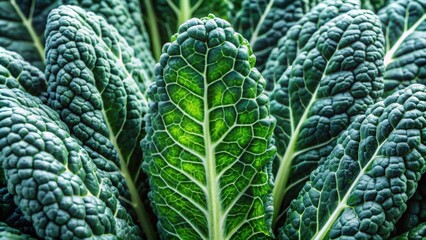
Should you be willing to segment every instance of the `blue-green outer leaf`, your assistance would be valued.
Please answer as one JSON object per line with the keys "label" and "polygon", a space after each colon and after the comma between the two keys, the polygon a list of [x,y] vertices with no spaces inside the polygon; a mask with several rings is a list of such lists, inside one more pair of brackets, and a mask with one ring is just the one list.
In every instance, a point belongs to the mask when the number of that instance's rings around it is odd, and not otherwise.
{"label": "blue-green outer leaf", "polygon": [[274,211],[276,216],[275,221],[285,216],[283,212],[288,206],[294,195],[298,193],[308,179],[310,174],[324,158],[328,156],[333,148],[338,137],[358,115],[363,114],[369,106],[375,102],[381,96],[383,89],[383,71],[384,40],[379,19],[371,11],[363,10],[353,10],[335,18],[324,25],[311,37],[294,62],[291,68],[287,69],[280,79],[277,87],[271,95],[271,112],[277,119],[277,126],[274,131],[277,149],[277,172],[275,176],[274,197]]}
{"label": "blue-green outer leaf", "polygon": [[0,240],[35,240],[35,238],[34,238],[29,235],[23,233],[17,229],[14,228],[9,226],[5,223],[0,221]]}
{"label": "blue-green outer leaf", "polygon": [[248,39],[251,46],[257,59],[256,66],[260,71],[263,71],[268,57],[280,38],[286,35],[287,31],[315,5],[317,1],[313,0],[303,1],[305,0],[243,0],[241,9],[237,14],[234,23],[238,32]]}
{"label": "blue-green outer leaf", "polygon": [[385,97],[397,90],[402,89],[411,84],[416,83],[426,84],[426,0],[399,0],[388,5],[378,13],[381,21],[386,41],[386,54],[384,60],[386,71],[384,77],[385,88],[383,97]]}
{"label": "blue-green outer leaf", "polygon": [[44,68],[44,41],[43,36],[48,14],[51,10],[57,6],[57,2],[52,0],[41,1],[39,0],[30,0],[26,1],[20,0],[4,0],[0,2],[0,46],[12,51],[16,52],[22,56],[27,61],[36,67],[43,70]]}
{"label": "blue-green outer leaf", "polygon": [[266,80],[267,82],[266,91],[272,91],[277,82],[287,69],[291,66],[298,55],[318,29],[329,21],[337,16],[355,9],[360,9],[360,4],[359,0],[328,0],[318,3],[293,26],[286,32],[286,35],[279,40],[276,47],[272,50],[265,65],[265,69],[262,71],[262,75]]}
{"label": "blue-green outer leaf", "polygon": [[144,77],[144,71],[140,61],[134,57],[133,51],[117,30],[106,22],[103,18],[76,6],[61,6],[50,13],[46,30],[46,75],[49,85],[49,95],[48,104],[59,113],[61,119],[69,128],[74,137],[78,139],[94,161],[101,176],[110,180],[119,191],[122,196],[130,201],[141,225],[143,232],[151,238],[156,238],[149,215],[149,206],[144,206],[143,202],[146,197],[142,191],[144,182],[139,177],[141,173],[142,155],[139,143],[144,135],[144,127],[143,117],[147,109],[145,97],[137,86],[137,82]]}
{"label": "blue-green outer leaf", "polygon": [[422,240],[426,238],[426,222],[424,222],[410,229],[406,232],[396,237],[391,238],[391,240],[407,240],[405,239],[414,240]]}
{"label": "blue-green outer leaf", "polygon": [[414,194],[421,176],[425,172],[426,142],[426,86],[416,84],[395,93],[384,101],[376,103],[367,110],[366,114],[358,117],[339,138],[336,146],[324,162],[315,170],[295,201],[293,201],[287,216],[287,223],[281,228],[280,237],[286,239],[322,239],[326,238],[335,239],[339,238],[352,239],[375,239],[388,238],[396,222],[406,209],[407,200]]}
{"label": "blue-green outer leaf", "polygon": [[172,38],[172,42],[165,45],[160,61],[156,69],[156,82],[150,89],[150,108],[146,118],[147,124],[147,135],[143,142],[145,160],[143,167],[150,179],[151,193],[150,197],[159,218],[158,226],[162,237],[166,239],[180,238],[185,239],[262,239],[271,236],[270,227],[271,216],[270,173],[267,166],[275,152],[271,137],[276,120],[269,114],[268,99],[263,93],[265,82],[258,71],[254,68],[255,58],[247,41],[239,34],[234,31],[229,23],[213,16],[202,19],[191,19],[181,26],[178,33]]}
{"label": "blue-green outer leaf", "polygon": [[9,89],[1,84],[0,89],[0,147],[1,151],[0,160],[8,182],[8,191],[13,194],[15,203],[22,211],[27,219],[31,220],[38,236],[42,238],[62,238],[66,239],[77,238],[101,237],[110,239],[119,238],[139,239],[139,230],[130,216],[118,200],[118,195],[116,190],[108,179],[100,177],[97,173],[96,167],[88,154],[70,134],[65,124],[60,121],[58,114],[35,97],[17,88]]}
{"label": "blue-green outer leaf", "polygon": [[107,0],[99,1],[89,0],[91,1],[83,0],[60,0],[60,5],[75,5],[85,9],[85,10],[93,12],[99,16],[103,17],[109,24],[115,27],[120,34],[134,51],[134,56],[140,60],[145,74],[144,81],[146,86],[149,86],[152,80],[154,73],[154,68],[155,62],[151,52],[150,42],[148,34],[144,26],[140,3],[138,0]]}

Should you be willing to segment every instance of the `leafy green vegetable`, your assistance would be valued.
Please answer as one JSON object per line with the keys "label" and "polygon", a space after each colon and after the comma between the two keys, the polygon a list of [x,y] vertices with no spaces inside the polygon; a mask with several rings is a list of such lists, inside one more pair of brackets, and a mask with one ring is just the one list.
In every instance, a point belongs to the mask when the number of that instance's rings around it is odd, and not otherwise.
{"label": "leafy green vegetable", "polygon": [[228,6],[225,0],[149,0],[144,0],[143,3],[144,13],[148,18],[147,25],[150,31],[152,39],[154,55],[155,55],[156,59],[159,59],[161,52],[162,43],[168,42],[173,34],[176,33],[180,25],[191,18],[196,17],[203,17],[213,12],[220,17],[226,17]]}
{"label": "leafy green vegetable", "polygon": [[254,67],[255,58],[247,41],[240,35],[234,31],[229,23],[211,15],[207,18],[189,20],[182,25],[172,41],[164,46],[160,62],[156,69],[157,79],[150,91],[150,107],[147,117],[147,137],[142,141],[145,160],[143,167],[149,176],[152,191],[150,197],[159,218],[158,227],[162,238],[205,239],[263,239],[271,235],[270,229],[271,213],[271,184],[269,163],[275,152],[271,137],[276,120],[269,115],[268,98],[263,93],[265,81]]}
{"label": "leafy green vegetable", "polygon": [[114,235],[120,238],[139,239],[139,231],[126,211],[118,201],[116,191],[107,178],[101,178],[97,173],[96,168],[89,155],[70,134],[67,127],[60,120],[58,115],[35,97],[18,89],[9,89],[0,84],[0,147],[2,151],[0,159],[8,181],[8,191],[13,194],[15,203],[32,222],[38,236],[45,238],[71,238],[75,237],[83,238]]}
{"label": "leafy green vegetable", "polygon": [[[13,228],[15,228],[21,232],[29,235],[36,236],[36,234],[31,222],[26,219],[20,209],[14,203],[13,199],[13,195],[9,193],[6,186],[8,184],[6,183],[0,183],[0,222],[3,222]],[[0,238],[2,235],[2,230],[0,230]],[[0,170],[3,174],[3,170],[0,166]]]}
{"label": "leafy green vegetable", "polygon": [[10,88],[19,88],[39,98],[44,103],[46,103],[48,95],[47,90],[47,83],[44,74],[38,68],[31,66],[28,62],[24,61],[22,57],[16,53],[12,52],[0,47],[0,85],[4,85]]}
{"label": "leafy green vegetable", "polygon": [[425,238],[426,236],[426,222],[424,222],[413,228],[409,231],[397,237],[392,238],[392,240],[403,240],[407,239],[414,240],[421,240]]}
{"label": "leafy green vegetable", "polygon": [[[144,96],[139,90],[136,83],[142,81],[143,69],[138,60],[132,56],[133,51],[117,31],[102,18],[75,6],[61,6],[50,13],[46,29],[46,75],[49,85],[49,105],[59,113],[62,121],[66,123],[72,135],[80,141],[83,147],[88,153],[97,167],[97,173],[103,178],[108,178],[120,192],[131,203],[143,230],[147,237],[152,239],[155,234],[148,213],[147,206],[144,206],[143,179],[141,172],[142,155],[139,143],[144,135],[144,127],[143,117],[146,111],[146,100]],[[129,196],[125,193],[127,184]]]}
{"label": "leafy green vegetable", "polygon": [[23,56],[24,59],[40,69],[44,69],[44,48],[43,35],[48,13],[57,6],[56,1],[50,0],[41,1],[37,0],[30,0],[26,1],[18,0],[4,0],[0,2],[0,46],[12,51],[16,52]]}
{"label": "leafy green vegetable", "polygon": [[419,182],[419,186],[413,196],[407,203],[407,209],[402,216],[398,221],[395,226],[395,230],[392,235],[399,235],[410,230],[415,227],[419,224],[426,221],[426,175],[423,175]]}
{"label": "leafy green vegetable", "polygon": [[364,10],[353,10],[345,14],[338,16],[323,26],[310,38],[293,63],[280,80],[276,89],[271,96],[271,112],[277,119],[277,126],[274,132],[277,149],[276,166],[278,164],[273,195],[275,212],[275,221],[280,220],[284,216],[286,209],[291,201],[309,178],[309,174],[316,168],[318,163],[329,155],[338,137],[357,116],[364,113],[368,106],[372,104],[381,96],[383,89],[383,68],[384,42],[379,19],[372,12]]}
{"label": "leafy green vegetable", "polygon": [[272,91],[276,83],[284,73],[291,66],[303,47],[305,47],[312,35],[322,26],[332,19],[341,14],[356,9],[360,8],[359,0],[326,0],[326,1],[319,3],[314,7],[292,27],[287,31],[286,35],[279,40],[276,47],[272,50],[266,63],[265,70],[261,73],[267,82],[266,91]]}
{"label": "leafy green vegetable", "polygon": [[22,233],[17,229],[10,227],[5,223],[0,221],[0,240],[30,240],[35,239],[30,236]]}
{"label": "leafy green vegetable", "polygon": [[295,201],[293,201],[287,216],[287,221],[280,231],[282,238],[291,239],[304,239],[345,238],[370,239],[387,238],[393,229],[395,222],[399,219],[406,208],[406,202],[413,195],[421,176],[425,172],[426,140],[424,133],[426,128],[426,89],[424,85],[415,84],[390,96],[384,101],[376,103],[368,109],[365,115],[360,115],[339,138],[336,146],[324,162],[315,170]]}
{"label": "leafy green vegetable", "polygon": [[385,7],[392,2],[396,0],[361,0],[361,3],[362,9],[367,9],[372,11],[377,12],[381,9]]}
{"label": "leafy green vegetable", "polygon": [[257,60],[256,65],[259,71],[263,71],[267,60],[270,53],[276,45],[279,39],[284,36],[291,27],[313,6],[315,1],[293,0],[243,0],[241,9],[234,20],[234,24],[239,32],[246,38],[248,38]]}
{"label": "leafy green vegetable", "polygon": [[381,20],[386,41],[386,54],[384,60],[386,70],[384,78],[385,88],[384,97],[388,96],[398,89],[402,89],[413,83],[417,83],[426,84],[426,61],[422,60],[426,58],[426,0],[400,0],[392,3],[378,13]]}
{"label": "leafy green vegetable", "polygon": [[134,56],[140,60],[141,60],[143,69],[146,73],[145,79],[148,80],[153,79],[155,62],[150,49],[149,37],[145,28],[142,17],[140,4],[138,0],[105,0],[101,1],[85,0],[60,0],[60,5],[77,5],[88,11],[92,11],[99,16],[104,17],[106,21],[117,29],[120,34],[134,51]]}

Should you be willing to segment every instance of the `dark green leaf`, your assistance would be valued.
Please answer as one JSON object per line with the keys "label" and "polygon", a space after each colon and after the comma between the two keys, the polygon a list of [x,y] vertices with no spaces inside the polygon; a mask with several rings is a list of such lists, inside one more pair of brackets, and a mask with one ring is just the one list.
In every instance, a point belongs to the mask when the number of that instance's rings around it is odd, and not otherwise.
{"label": "dark green leaf", "polygon": [[7,89],[4,85],[0,85],[0,147],[1,151],[0,160],[8,182],[8,191],[14,195],[14,202],[22,211],[26,217],[32,221],[38,236],[42,238],[80,238],[99,237],[110,238],[114,235],[118,238],[139,239],[140,233],[130,216],[117,199],[118,195],[116,190],[108,179],[100,177],[90,156],[70,134],[68,129],[60,120],[57,114],[35,97],[17,88]]}
{"label": "dark green leaf", "polygon": [[417,83],[426,84],[426,0],[400,0],[394,2],[379,12],[379,16],[382,23],[386,41],[386,54],[384,60],[386,70],[384,78],[385,88],[384,97],[390,95],[395,91],[403,88],[413,83]]}
{"label": "dark green leaf", "polygon": [[426,86],[417,84],[397,92],[390,96],[384,101],[376,103],[368,109],[365,115],[361,115],[353,121],[346,131],[340,136],[334,149],[324,162],[311,174],[310,179],[305,185],[296,200],[292,202],[287,218],[286,224],[281,228],[280,237],[287,239],[386,239],[392,231],[396,222],[401,216],[406,208],[407,200],[414,194],[421,176],[425,172],[426,142]]}
{"label": "dark green leaf", "polygon": [[275,221],[280,220],[289,204],[308,179],[309,175],[317,166],[318,162],[328,156],[335,144],[337,138],[359,114],[363,114],[367,108],[381,96],[383,89],[383,67],[384,41],[379,19],[372,12],[364,10],[353,10],[348,13],[338,16],[321,27],[309,40],[301,51],[291,67],[282,76],[275,91],[271,94],[271,112],[277,119],[277,126],[274,133],[277,149],[276,165],[278,165],[274,189],[274,203]]}
{"label": "dark green leaf", "polygon": [[292,27],[287,31],[286,35],[279,40],[276,47],[271,52],[266,63],[265,70],[261,73],[267,82],[266,91],[272,91],[275,85],[284,72],[291,66],[303,47],[305,47],[312,35],[322,26],[332,19],[339,15],[355,9],[359,9],[360,5],[359,0],[326,0],[326,1],[319,3],[314,7]]}
{"label": "dark green leaf", "polygon": [[43,37],[47,16],[50,11],[57,6],[56,1],[50,0],[40,1],[42,0],[2,0],[0,3],[0,46],[12,51],[19,53],[27,61],[40,69],[44,70],[44,44]]}
{"label": "dark green leaf", "polygon": [[156,238],[148,212],[149,205],[144,205],[143,179],[141,175],[142,152],[139,143],[144,135],[144,126],[143,117],[146,111],[146,100],[136,84],[143,76],[143,68],[139,61],[133,56],[133,51],[115,28],[110,25],[102,18],[75,6],[63,6],[53,10],[49,16],[46,31],[46,75],[49,85],[49,105],[59,113],[62,121],[66,123],[72,135],[80,141],[98,168],[98,173],[101,177],[109,179],[125,198],[131,203],[144,232],[149,239]]}

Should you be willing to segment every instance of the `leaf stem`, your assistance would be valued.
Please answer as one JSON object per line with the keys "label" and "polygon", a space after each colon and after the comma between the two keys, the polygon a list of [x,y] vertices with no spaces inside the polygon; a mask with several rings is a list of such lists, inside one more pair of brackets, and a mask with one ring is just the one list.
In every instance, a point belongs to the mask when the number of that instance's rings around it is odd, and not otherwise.
{"label": "leaf stem", "polygon": [[154,9],[151,3],[151,0],[144,0],[144,4],[146,9],[146,13],[148,18],[148,27],[150,35],[153,54],[156,61],[158,61],[160,57],[162,47],[161,40],[155,14]]}
{"label": "leaf stem", "polygon": [[15,0],[10,0],[10,2],[13,7],[18,15],[21,19],[23,24],[27,30],[30,36],[33,41],[35,47],[43,63],[45,62],[44,49],[43,43],[42,42],[40,38],[37,34],[31,22],[32,20],[33,9],[35,6],[35,0],[32,1],[31,9],[30,13],[30,17],[28,18],[24,15],[19,6],[17,5]]}
{"label": "leaf stem", "polygon": [[179,9],[180,7],[180,13],[178,17],[177,28],[184,23],[184,22],[192,17],[192,13],[191,9],[190,0],[180,0],[180,4]]}
{"label": "leaf stem", "polygon": [[111,142],[116,150],[118,156],[120,161],[120,170],[125,180],[130,193],[131,199],[130,203],[133,208],[135,212],[141,228],[143,232],[146,236],[148,240],[153,240],[157,239],[155,230],[151,222],[150,222],[148,213],[145,208],[141,199],[140,198],[139,193],[136,187],[129,171],[127,167],[127,163],[116,140],[116,136],[113,133],[112,126],[111,126],[106,113],[103,109],[102,111],[105,121],[110,133],[109,136]]}

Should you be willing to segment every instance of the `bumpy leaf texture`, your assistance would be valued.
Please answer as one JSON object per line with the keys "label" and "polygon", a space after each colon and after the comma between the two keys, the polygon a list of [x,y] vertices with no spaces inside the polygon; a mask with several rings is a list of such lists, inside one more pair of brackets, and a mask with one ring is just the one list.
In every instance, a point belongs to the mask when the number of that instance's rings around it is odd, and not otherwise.
{"label": "bumpy leaf texture", "polygon": [[44,44],[43,37],[47,16],[50,11],[57,6],[57,2],[52,0],[4,0],[0,2],[0,46],[12,51],[19,53],[26,61],[42,70],[44,69]]}
{"label": "bumpy leaf texture", "polygon": [[390,4],[379,12],[380,21],[381,20],[386,41],[386,53],[384,62],[386,69],[384,80],[385,86],[384,97],[391,94],[398,89],[402,89],[410,84],[417,83],[426,84],[426,0],[399,0]]}
{"label": "bumpy leaf texture", "polygon": [[267,83],[266,87],[266,91],[272,91],[277,82],[287,69],[291,67],[291,66],[303,47],[305,47],[309,40],[318,29],[332,19],[341,14],[360,8],[360,4],[359,0],[326,0],[326,1],[319,3],[306,14],[293,26],[289,29],[285,36],[278,41],[277,45],[271,52],[267,60],[265,68],[262,72],[262,76],[266,79]]}
{"label": "bumpy leaf texture", "polygon": [[146,73],[145,80],[148,86],[153,76],[155,62],[151,52],[149,36],[144,26],[140,3],[138,0],[101,0],[103,1],[95,0],[60,0],[60,5],[66,4],[69,5],[76,5],[83,8],[87,11],[91,11],[104,18],[108,23],[116,28],[120,34],[134,51],[134,56],[142,61],[142,66]]}
{"label": "bumpy leaf texture", "polygon": [[[43,73],[37,68],[32,66],[27,62],[23,60],[21,56],[13,52],[8,51],[1,47],[0,48],[0,84],[8,88],[18,88],[27,92],[39,98],[44,104],[47,100],[47,84]],[[25,219],[20,209],[13,203],[13,196],[7,190],[7,182],[1,164],[0,165],[0,211],[1,213],[0,220],[12,227],[16,228],[22,232],[30,234],[35,234],[32,224]]]}
{"label": "bumpy leaf texture", "polygon": [[100,177],[97,173],[96,167],[88,154],[70,134],[67,127],[60,120],[56,112],[45,105],[37,98],[19,89],[9,89],[4,85],[0,85],[0,146],[2,150],[0,158],[8,183],[8,191],[13,194],[15,203],[22,211],[27,219],[31,220],[38,236],[42,238],[56,239],[60,237],[64,239],[97,237],[110,238],[123,238],[138,239],[140,234],[131,217],[117,199],[117,192],[108,179]]}
{"label": "bumpy leaf texture", "polygon": [[211,15],[207,18],[189,20],[182,25],[172,41],[164,46],[160,62],[156,69],[157,79],[150,91],[150,107],[147,117],[147,135],[143,142],[145,160],[143,167],[150,177],[151,192],[150,196],[159,217],[158,227],[163,238],[202,239],[262,239],[270,236],[271,206],[271,184],[269,163],[275,152],[271,137],[276,120],[269,115],[268,98],[263,93],[265,82],[258,71],[254,68],[255,58],[249,44],[240,34],[236,33],[228,22]]}
{"label": "bumpy leaf texture", "polygon": [[391,235],[399,235],[410,230],[415,227],[421,223],[426,222],[426,175],[423,175],[419,182],[419,186],[413,196],[407,203],[407,209],[402,216],[398,221],[395,226],[395,230]]}
{"label": "bumpy leaf texture", "polygon": [[[13,199],[13,195],[8,192],[7,187],[7,182],[3,182],[5,183],[0,183],[0,222],[3,222],[9,226],[18,230],[23,233],[25,233],[31,236],[36,236],[36,233],[32,225],[32,223],[25,218],[21,210],[15,204]],[[3,174],[3,168],[0,165],[0,170]],[[4,236],[0,229],[0,237]]]}
{"label": "bumpy leaf texture", "polygon": [[326,238],[335,239],[339,238],[350,239],[386,239],[392,231],[395,223],[401,216],[406,209],[407,200],[414,194],[421,176],[425,172],[426,140],[424,133],[426,129],[426,89],[424,85],[415,84],[390,96],[384,101],[376,103],[368,109],[365,115],[360,115],[339,138],[336,146],[324,162],[315,170],[295,201],[293,201],[287,216],[287,221],[280,231],[281,239],[322,239]]}
{"label": "bumpy leaf texture", "polygon": [[30,235],[24,234],[17,229],[13,228],[9,226],[5,223],[0,221],[0,240],[32,240],[36,238],[32,238]]}
{"label": "bumpy leaf texture", "polygon": [[72,135],[77,138],[93,160],[97,168],[98,174],[104,178],[108,178],[119,191],[121,195],[131,201],[144,233],[153,238],[154,234],[146,208],[143,203],[145,198],[143,190],[143,175],[141,171],[142,155],[139,143],[144,135],[144,127],[143,117],[146,111],[146,100],[136,84],[143,75],[143,68],[133,55],[133,51],[117,31],[102,18],[75,6],[61,6],[50,13],[46,29],[46,75],[49,85],[49,105],[59,113],[62,121],[66,123]]}
{"label": "bumpy leaf texture", "polygon": [[311,9],[315,5],[317,1],[289,0],[243,0],[241,9],[234,21],[237,31],[241,33],[245,38],[249,39],[250,44],[252,47],[257,60],[256,65],[259,71],[263,71],[267,60],[270,53],[277,44],[278,40],[286,34],[289,29]]}
{"label": "bumpy leaf texture", "polygon": [[338,16],[323,26],[311,37],[294,62],[278,82],[278,86],[271,96],[271,112],[277,119],[277,126],[274,131],[277,149],[276,163],[277,167],[274,190],[274,204],[276,220],[282,219],[290,202],[300,190],[320,161],[329,155],[335,144],[337,138],[359,114],[363,114],[367,108],[381,96],[383,89],[383,70],[384,40],[379,19],[372,12],[365,10],[353,10],[345,14]]}
{"label": "bumpy leaf texture", "polygon": [[390,239],[393,240],[403,240],[407,239],[412,240],[422,240],[426,238],[426,222],[424,222],[406,232],[396,237]]}
{"label": "bumpy leaf texture", "polygon": [[43,103],[47,102],[48,95],[47,90],[47,82],[44,73],[37,68],[31,65],[22,58],[18,53],[12,52],[0,47],[0,85],[4,85],[10,88],[19,88],[29,93],[34,96],[38,97]]}

